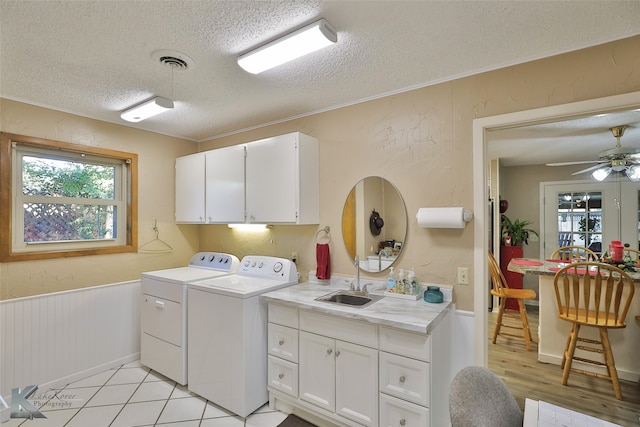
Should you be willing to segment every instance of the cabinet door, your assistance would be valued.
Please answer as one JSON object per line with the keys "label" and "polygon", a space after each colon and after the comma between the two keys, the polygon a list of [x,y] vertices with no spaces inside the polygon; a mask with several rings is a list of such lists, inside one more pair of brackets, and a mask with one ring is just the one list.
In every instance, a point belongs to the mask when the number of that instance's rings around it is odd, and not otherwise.
{"label": "cabinet door", "polygon": [[206,222],[211,223],[245,223],[245,146],[233,146],[206,152]]}
{"label": "cabinet door", "polygon": [[297,219],[297,193],[299,185],[297,171],[297,134],[288,134],[251,143],[247,145],[246,169],[246,189],[247,211],[249,222],[256,223],[275,223],[280,222],[295,223]]}
{"label": "cabinet door", "polygon": [[299,397],[304,400],[329,411],[335,412],[335,355],[334,340],[329,338],[300,331],[299,336]]}
{"label": "cabinet door", "polygon": [[176,204],[175,209],[176,222],[191,223],[204,223],[205,219],[205,156],[203,152],[197,154],[176,158],[176,177],[175,200]]}
{"label": "cabinet door", "polygon": [[335,373],[336,383],[336,413],[366,426],[378,426],[378,354],[377,350],[341,341],[336,341],[335,353],[336,365]]}

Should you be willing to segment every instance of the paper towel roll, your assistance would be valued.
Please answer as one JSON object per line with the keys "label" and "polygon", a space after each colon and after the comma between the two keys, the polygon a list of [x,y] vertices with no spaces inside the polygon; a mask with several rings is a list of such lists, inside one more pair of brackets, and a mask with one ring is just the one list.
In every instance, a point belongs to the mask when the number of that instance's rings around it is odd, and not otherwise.
{"label": "paper towel roll", "polygon": [[416,216],[419,226],[425,228],[464,228],[467,222],[472,219],[472,212],[461,207],[440,207],[436,208],[420,208]]}

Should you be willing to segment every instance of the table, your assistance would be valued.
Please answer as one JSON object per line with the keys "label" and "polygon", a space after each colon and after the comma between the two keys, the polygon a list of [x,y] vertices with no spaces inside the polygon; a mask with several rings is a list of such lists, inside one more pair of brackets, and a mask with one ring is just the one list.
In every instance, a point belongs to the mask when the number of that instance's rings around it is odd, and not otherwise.
{"label": "table", "polygon": [[[560,365],[571,326],[569,322],[558,319],[557,305],[553,283],[556,271],[562,266],[560,260],[545,260],[526,258],[518,258],[511,261],[508,266],[509,270],[525,274],[534,274],[539,276],[539,282],[538,299],[539,303],[538,352],[538,361],[546,363]],[[635,315],[640,315],[640,283],[640,272],[628,273],[636,285],[636,291],[627,318],[627,328],[608,331],[613,351],[619,378],[631,381],[637,381],[640,373],[640,329],[633,320]],[[574,361],[573,365],[579,369],[606,374],[606,368]],[[584,336],[599,340],[599,334],[595,328],[584,328]],[[576,355],[580,354],[577,349]]]}

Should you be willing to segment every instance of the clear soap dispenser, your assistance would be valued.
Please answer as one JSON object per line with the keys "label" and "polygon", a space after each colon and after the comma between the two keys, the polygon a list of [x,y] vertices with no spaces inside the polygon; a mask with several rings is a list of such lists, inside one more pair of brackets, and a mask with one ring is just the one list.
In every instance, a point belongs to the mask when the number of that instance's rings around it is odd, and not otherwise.
{"label": "clear soap dispenser", "polygon": [[417,290],[417,280],[416,280],[414,268],[411,268],[407,276],[407,286],[406,293],[408,294],[415,295],[418,293]]}
{"label": "clear soap dispenser", "polygon": [[391,292],[391,293],[395,292],[396,286],[396,280],[394,274],[394,267],[390,267],[390,271],[386,284],[386,292]]}
{"label": "clear soap dispenser", "polygon": [[405,278],[404,269],[400,269],[398,275],[398,277],[396,287],[396,293],[403,294],[407,293],[406,292],[405,284]]}

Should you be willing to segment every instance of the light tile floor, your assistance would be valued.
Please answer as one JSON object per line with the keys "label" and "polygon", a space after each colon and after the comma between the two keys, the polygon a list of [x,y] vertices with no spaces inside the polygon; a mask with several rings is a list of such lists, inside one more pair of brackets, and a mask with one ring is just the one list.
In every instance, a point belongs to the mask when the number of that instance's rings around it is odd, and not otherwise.
{"label": "light tile floor", "polygon": [[145,427],[150,426],[171,427],[275,427],[286,418],[286,414],[271,409],[266,405],[244,419],[188,391],[188,389],[142,365],[137,361],[95,375],[68,385],[61,389],[42,392],[38,390],[29,399],[47,418],[22,419],[14,418],[0,426],[4,427]]}

